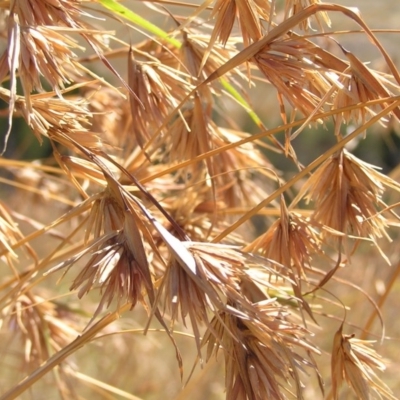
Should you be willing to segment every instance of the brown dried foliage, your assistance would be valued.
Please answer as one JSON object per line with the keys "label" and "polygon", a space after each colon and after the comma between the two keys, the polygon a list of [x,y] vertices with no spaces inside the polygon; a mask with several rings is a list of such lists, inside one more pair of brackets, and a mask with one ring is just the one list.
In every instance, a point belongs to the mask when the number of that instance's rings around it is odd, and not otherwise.
{"label": "brown dried foliage", "polygon": [[[159,323],[175,350],[180,374],[186,373],[176,337],[190,329],[200,365],[223,353],[225,397],[229,400],[301,399],[311,395],[319,396],[318,385],[324,392],[322,375],[333,383],[330,396],[338,400],[341,385],[345,381],[359,399],[396,398],[373,370],[385,370],[383,361],[364,339],[375,317],[370,318],[360,340],[342,333],[345,320],[335,335],[329,322],[343,319],[340,301],[330,304],[325,291],[339,299],[341,286],[356,288],[360,281],[343,278],[340,271],[363,269],[357,251],[361,242],[370,243],[388,263],[394,257],[391,245],[380,245],[379,239],[388,238],[398,223],[395,194],[387,198],[386,191],[399,192],[398,182],[351,154],[345,145],[353,139],[360,139],[376,121],[384,125],[399,119],[399,72],[373,32],[352,8],[313,1],[206,0],[194,12],[185,2],[179,15],[171,12],[172,3],[151,4],[151,13],[167,13],[177,25],[170,34],[132,17],[122,1],[0,0],[3,52],[0,58],[0,98],[9,108],[2,113],[9,119],[3,142],[8,157],[0,157],[1,183],[5,189],[0,197],[0,261],[5,267],[0,276],[0,319],[2,332],[17,343],[14,357],[19,358],[27,375],[18,385],[14,377],[2,399],[18,398],[51,370],[62,398],[83,398],[71,383],[80,379],[99,392],[137,399],[112,382],[96,381],[80,372],[82,360],[76,350],[110,335],[109,345],[98,346],[99,365],[110,359],[123,370],[137,354],[120,355],[122,326],[142,308],[147,316],[140,321],[145,334]],[[358,24],[385,61],[385,73],[375,70],[337,42],[341,38],[331,29],[329,14],[336,12]],[[336,143],[321,153],[308,142],[307,149],[315,161],[303,166],[303,154],[297,154],[294,139],[308,141],[316,134],[333,137]],[[31,137],[41,144],[49,144],[52,155],[38,162],[20,160],[20,152]],[[331,376],[318,365],[320,336],[333,341]],[[264,108],[261,117],[253,89],[262,93],[272,88],[278,97],[274,111]],[[124,25],[130,40],[106,28],[115,15],[140,26]],[[29,130],[21,140],[12,124],[23,117]],[[290,176],[280,171],[277,160],[286,158],[295,172]],[[306,135],[305,128],[322,124],[330,129]],[[148,31],[146,39],[138,43],[134,27]],[[348,136],[342,134],[344,124],[355,124]],[[0,348],[6,359],[11,353],[6,345]],[[31,191],[37,198],[33,201],[21,191]],[[160,397],[165,381],[154,392]],[[248,133],[242,118],[248,114]],[[381,306],[393,285],[382,295]],[[279,116],[282,121],[275,127],[270,127]],[[112,74],[101,73],[100,64]],[[121,326],[114,321],[124,316]],[[48,184],[35,187],[40,180]],[[74,364],[67,357],[74,355]]]}

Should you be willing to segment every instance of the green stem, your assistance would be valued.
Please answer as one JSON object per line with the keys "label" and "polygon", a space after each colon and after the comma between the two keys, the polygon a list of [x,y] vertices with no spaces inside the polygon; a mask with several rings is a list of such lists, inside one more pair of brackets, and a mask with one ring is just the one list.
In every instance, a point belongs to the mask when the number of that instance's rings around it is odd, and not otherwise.
{"label": "green stem", "polygon": [[[102,5],[114,13],[124,18],[143,29],[166,41],[177,48],[181,48],[182,44],[179,40],[172,37],[166,32],[121,4],[114,0],[98,0]],[[240,94],[224,77],[220,79],[222,85],[225,89],[248,113],[257,126],[262,126],[261,120],[246,101]]]}

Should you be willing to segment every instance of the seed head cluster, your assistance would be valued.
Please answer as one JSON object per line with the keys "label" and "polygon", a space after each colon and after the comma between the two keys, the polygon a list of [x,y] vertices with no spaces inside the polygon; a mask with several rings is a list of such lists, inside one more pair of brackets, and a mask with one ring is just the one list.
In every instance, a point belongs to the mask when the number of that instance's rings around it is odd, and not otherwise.
{"label": "seed head cluster", "polygon": [[[2,356],[0,387],[8,387],[2,399],[13,399],[29,393],[36,399],[41,385],[52,395],[70,399],[98,396],[129,398],[176,398],[244,400],[274,400],[340,397],[348,389],[359,399],[396,398],[380,374],[387,367],[366,336],[378,335],[371,327],[388,297],[398,272],[383,283],[382,269],[365,265],[366,252],[378,250],[372,264],[395,259],[391,238],[396,236],[399,183],[387,173],[351,154],[349,142],[376,135],[374,126],[395,128],[399,118],[400,73],[376,35],[353,8],[312,0],[215,0],[196,5],[180,2],[144,2],[136,13],[128,2],[109,0],[0,0],[0,94],[4,131],[0,164],[0,345]],[[363,61],[361,55],[346,49],[330,19],[332,13],[354,22],[381,57],[382,71]],[[192,378],[178,395],[179,383],[163,382],[156,369],[144,379],[138,377],[155,358],[170,371],[166,347],[174,349],[178,376]],[[349,288],[375,306],[371,317],[356,321],[347,300]],[[201,376],[214,361],[221,372],[203,384],[195,384]],[[380,298],[375,302],[375,288],[364,288],[361,277],[370,270]],[[151,336],[152,343],[137,349],[138,332]],[[194,347],[196,359],[191,373],[184,360]],[[326,150],[314,144],[323,135],[334,143]],[[106,371],[101,378],[88,376],[97,369]],[[361,338],[343,332],[354,327]]]}

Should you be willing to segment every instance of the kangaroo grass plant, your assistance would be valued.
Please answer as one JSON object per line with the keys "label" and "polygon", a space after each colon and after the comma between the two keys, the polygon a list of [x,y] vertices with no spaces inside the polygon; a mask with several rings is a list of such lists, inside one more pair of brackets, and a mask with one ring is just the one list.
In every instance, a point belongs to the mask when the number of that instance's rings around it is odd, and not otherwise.
{"label": "kangaroo grass plant", "polygon": [[[395,379],[396,353],[391,350],[400,333],[400,326],[383,306],[397,290],[393,280],[398,274],[398,247],[395,242],[399,220],[396,210],[400,184],[387,173],[352,154],[352,144],[376,136],[379,128],[395,127],[400,117],[400,75],[392,59],[356,9],[315,1],[207,0],[201,4],[157,0],[136,5],[112,0],[0,0],[2,36],[0,71],[3,129],[0,185],[0,302],[1,350],[0,399],[29,398],[76,398],[277,400],[323,398],[395,399],[399,386]],[[354,22],[381,56],[380,71],[341,44],[342,35],[329,18],[334,14]],[[32,140],[50,148],[46,156],[40,149],[32,159],[23,155]],[[268,92],[276,95],[274,103],[257,104]],[[315,142],[323,136],[331,144],[323,150]],[[391,354],[392,363],[386,376],[381,374]],[[393,321],[385,328],[385,316]],[[372,323],[379,318],[381,330]]]}

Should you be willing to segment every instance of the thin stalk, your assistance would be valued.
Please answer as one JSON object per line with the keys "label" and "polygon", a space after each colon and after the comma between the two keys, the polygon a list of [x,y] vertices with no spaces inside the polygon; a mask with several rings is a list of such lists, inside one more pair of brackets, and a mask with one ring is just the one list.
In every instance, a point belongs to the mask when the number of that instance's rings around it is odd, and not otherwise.
{"label": "thin stalk", "polygon": [[394,109],[400,105],[400,100],[397,100],[389,106],[387,108],[376,115],[367,123],[353,131],[353,132],[338,142],[322,155],[312,162],[308,166],[298,173],[290,180],[261,202],[251,210],[243,215],[240,219],[226,229],[213,239],[213,243],[218,243],[228,235],[258,213],[263,208],[289,189],[297,182],[308,174],[327,159],[345,146],[345,144],[349,142],[364,132],[369,127],[380,120]]}

